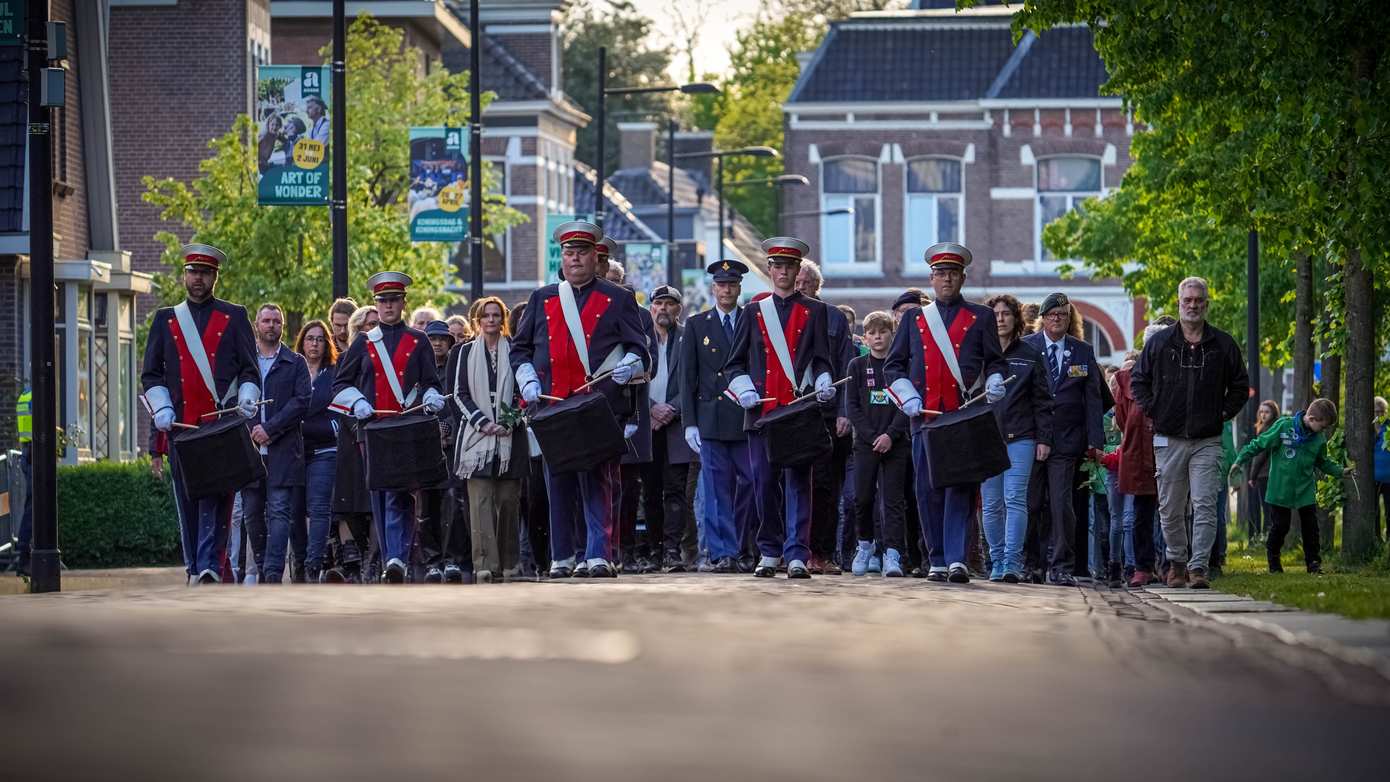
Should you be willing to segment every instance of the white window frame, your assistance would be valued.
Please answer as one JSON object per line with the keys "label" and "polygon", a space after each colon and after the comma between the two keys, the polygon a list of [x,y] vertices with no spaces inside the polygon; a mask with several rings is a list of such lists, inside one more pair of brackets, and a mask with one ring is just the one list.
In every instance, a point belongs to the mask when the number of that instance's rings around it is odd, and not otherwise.
{"label": "white window frame", "polygon": [[[930,266],[921,255],[912,251],[910,242],[911,226],[911,205],[914,195],[908,191],[909,168],[912,162],[927,159],[936,159],[954,161],[961,166],[960,180],[958,220],[959,234],[955,242],[966,244],[966,200],[965,196],[966,184],[966,159],[947,155],[918,155],[902,161],[902,179],[903,207],[902,211],[903,229],[904,274],[930,274]],[[915,195],[918,198],[930,198],[934,204],[938,197],[950,194],[938,193],[924,193]]]}
{"label": "white window frame", "polygon": [[[1037,158],[1034,167],[1034,257],[1039,267],[1055,268],[1068,263],[1073,263],[1075,259],[1045,258],[1041,234],[1044,227],[1043,221],[1042,199],[1046,197],[1067,197],[1068,213],[1073,210],[1079,202],[1092,197],[1100,197],[1106,194],[1104,175],[1105,166],[1103,156],[1083,154],[1060,154]],[[1095,161],[1100,175],[1100,189],[1095,191],[1059,191],[1055,190],[1043,191],[1040,186],[1040,172],[1044,162],[1060,159],[1083,159]]]}
{"label": "white window frame", "polygon": [[[855,199],[868,198],[873,199],[875,224],[874,259],[867,261],[832,262],[825,249],[829,246],[829,227],[836,219],[822,214],[818,219],[821,255],[820,260],[823,273],[827,276],[840,277],[854,277],[877,276],[882,274],[883,243],[882,192],[883,173],[881,160],[867,155],[838,155],[820,160],[821,172],[818,183],[818,201],[821,212],[832,208],[853,207]],[[873,193],[826,193],[824,189],[825,178],[824,169],[826,164],[848,159],[869,160],[874,166],[877,188]],[[851,234],[856,215],[841,215],[851,221]],[[851,255],[854,250],[851,238]]]}

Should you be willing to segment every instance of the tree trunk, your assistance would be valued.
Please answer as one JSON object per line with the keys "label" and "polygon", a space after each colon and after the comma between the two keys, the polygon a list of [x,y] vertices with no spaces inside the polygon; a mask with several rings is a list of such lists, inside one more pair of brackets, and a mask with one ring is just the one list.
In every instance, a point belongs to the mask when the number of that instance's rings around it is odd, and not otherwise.
{"label": "tree trunk", "polygon": [[1278,367],[1270,369],[1270,374],[1269,395],[1265,398],[1273,400],[1283,408],[1283,399],[1285,391],[1285,367]]}
{"label": "tree trunk", "polygon": [[1370,270],[1363,262],[1359,249],[1353,249],[1347,254],[1344,282],[1347,334],[1346,401],[1342,417],[1345,424],[1344,434],[1349,464],[1356,466],[1356,476],[1347,480],[1343,520],[1342,556],[1346,561],[1357,563],[1369,561],[1376,552],[1377,509],[1373,469],[1374,426],[1373,415],[1374,379],[1377,355],[1375,339],[1373,279]]}
{"label": "tree trunk", "polygon": [[1293,402],[1294,409],[1304,409],[1312,399],[1313,377],[1313,368],[1315,357],[1314,332],[1314,312],[1317,306],[1314,297],[1312,260],[1307,253],[1296,253],[1295,257],[1296,271],[1295,326],[1293,349],[1294,373]]}

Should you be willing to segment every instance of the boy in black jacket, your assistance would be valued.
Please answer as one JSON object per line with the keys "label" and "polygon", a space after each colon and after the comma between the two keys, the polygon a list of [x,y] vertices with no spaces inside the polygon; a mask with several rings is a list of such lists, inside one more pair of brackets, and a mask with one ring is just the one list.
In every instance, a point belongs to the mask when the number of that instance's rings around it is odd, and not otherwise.
{"label": "boy in black jacket", "polygon": [[[891,313],[880,311],[866,315],[863,325],[865,341],[870,351],[869,355],[856,357],[847,366],[851,379],[846,397],[846,410],[854,431],[855,498],[858,545],[852,565],[852,575],[863,576],[875,551],[873,536],[875,501],[882,496],[884,511],[884,529],[882,573],[883,577],[902,577],[901,556],[897,546],[902,545],[904,533],[905,496],[904,485],[911,456],[908,419],[889,398],[883,368],[894,333],[894,322]],[[879,491],[873,491],[877,480]]]}

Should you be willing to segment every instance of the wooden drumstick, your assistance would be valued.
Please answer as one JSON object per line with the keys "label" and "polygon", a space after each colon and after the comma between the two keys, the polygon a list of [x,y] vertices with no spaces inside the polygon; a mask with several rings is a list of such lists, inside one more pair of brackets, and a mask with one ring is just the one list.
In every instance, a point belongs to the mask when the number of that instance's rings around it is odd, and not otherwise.
{"label": "wooden drumstick", "polygon": [[[811,398],[815,396],[817,392],[812,390],[811,392],[795,398],[788,404],[795,404]],[[850,375],[832,383],[831,386],[834,387],[838,386],[850,380]]]}
{"label": "wooden drumstick", "polygon": [[373,413],[377,415],[405,415],[422,409],[426,406],[423,403],[400,411],[393,410],[377,409],[373,409]]}
{"label": "wooden drumstick", "polygon": [[[963,409],[980,400],[986,398],[987,392],[983,392],[962,404],[960,409]],[[1016,375],[1011,375],[1002,381],[1006,385],[1016,379]]]}
{"label": "wooden drumstick", "polygon": [[537,398],[552,402],[561,402],[565,400],[563,398],[550,395],[539,394]]}
{"label": "wooden drumstick", "polygon": [[[240,409],[240,405],[213,411],[202,415],[201,418],[206,418],[219,416],[226,413],[236,411]],[[254,407],[258,407],[273,403],[274,399],[265,399],[254,403]]]}
{"label": "wooden drumstick", "polygon": [[199,428],[199,426],[195,425],[178,422],[173,422],[171,425],[178,428],[185,429],[195,430]]}
{"label": "wooden drumstick", "polygon": [[582,385],[575,389],[576,393],[581,392],[593,385],[613,374],[616,368],[611,369],[596,376]]}

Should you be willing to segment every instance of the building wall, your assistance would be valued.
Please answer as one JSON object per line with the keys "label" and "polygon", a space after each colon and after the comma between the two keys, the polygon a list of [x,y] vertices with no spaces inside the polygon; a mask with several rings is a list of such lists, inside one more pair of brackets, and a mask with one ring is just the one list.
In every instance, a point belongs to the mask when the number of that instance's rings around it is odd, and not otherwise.
{"label": "building wall", "polygon": [[0,326],[0,452],[17,447],[16,401],[24,384],[23,380],[28,374],[28,368],[24,363],[25,352],[23,343],[26,333],[24,314],[21,310],[20,290],[28,285],[28,280],[21,277],[19,257],[12,255],[0,255],[0,310],[15,314]]}
{"label": "building wall", "polygon": [[54,0],[51,7],[52,19],[69,23],[67,41],[69,49],[65,87],[64,108],[52,110],[53,175],[56,185],[53,203],[54,232],[58,240],[55,244],[55,260],[86,258],[88,249],[87,192],[83,153],[82,122],[79,92],[82,63],[74,23],[73,0]]}
{"label": "building wall", "polygon": [[[272,42],[273,62],[277,64],[296,65],[327,64],[328,58],[319,53],[332,41],[332,20],[330,15],[322,18],[294,18],[276,17],[272,23]],[[438,62],[441,58],[440,46],[437,38],[425,32],[416,21],[384,18],[379,21],[403,29],[405,36],[402,46],[418,48],[422,54],[420,67],[425,69],[427,62]],[[350,17],[347,25],[352,26],[353,21]]]}

